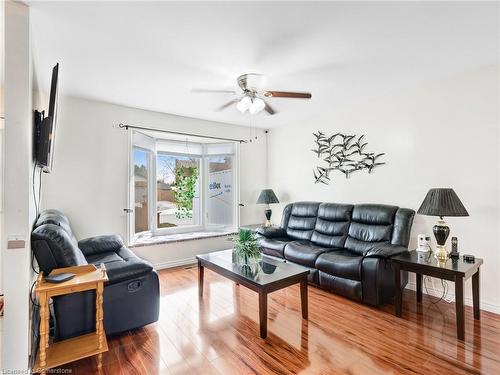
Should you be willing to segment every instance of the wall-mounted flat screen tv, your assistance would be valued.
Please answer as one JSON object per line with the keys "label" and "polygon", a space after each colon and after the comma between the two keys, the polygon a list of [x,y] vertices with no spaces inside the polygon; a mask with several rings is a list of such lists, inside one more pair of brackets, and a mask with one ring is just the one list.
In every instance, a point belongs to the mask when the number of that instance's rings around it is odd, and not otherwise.
{"label": "wall-mounted flat screen tv", "polygon": [[52,171],[53,166],[57,118],[58,102],[58,76],[59,64],[56,64],[52,71],[51,85],[49,102],[48,115],[44,117],[39,126],[36,153],[37,164],[42,168],[44,172],[49,173]]}

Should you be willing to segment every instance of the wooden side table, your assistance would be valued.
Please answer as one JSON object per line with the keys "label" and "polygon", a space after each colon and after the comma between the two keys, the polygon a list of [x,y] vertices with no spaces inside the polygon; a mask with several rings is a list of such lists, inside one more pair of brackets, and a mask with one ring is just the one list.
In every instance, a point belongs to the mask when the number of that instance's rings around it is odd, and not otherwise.
{"label": "wooden side table", "polygon": [[[104,284],[108,279],[105,269],[97,269],[94,264],[56,269],[49,274],[74,273],[75,277],[70,280],[56,284],[46,282],[43,277],[43,271],[39,274],[35,288],[40,304],[40,338],[38,355],[35,364],[34,372],[40,372],[44,374],[48,369],[94,355],[98,355],[98,368],[102,368],[102,353],[108,350],[107,342],[103,324],[103,294]],[[96,331],[88,334],[53,343],[49,345],[49,314],[48,304],[51,297],[80,292],[96,289]]]}
{"label": "wooden side table", "polygon": [[[470,277],[472,277],[472,287],[474,319],[479,320],[480,316],[479,296],[480,294],[480,267],[483,263],[482,259],[478,258],[472,263],[464,262],[461,258],[455,259],[450,258],[445,262],[438,261],[431,252],[427,253],[419,253],[415,250],[392,257],[391,260],[394,264],[395,276],[395,285],[400,286],[400,271],[407,271],[416,273],[417,302],[422,302],[422,275],[425,275],[455,282],[455,299],[457,331],[457,338],[464,341],[465,333],[464,287],[464,282]],[[395,295],[395,315],[400,317],[402,313],[402,289],[396,286]]]}

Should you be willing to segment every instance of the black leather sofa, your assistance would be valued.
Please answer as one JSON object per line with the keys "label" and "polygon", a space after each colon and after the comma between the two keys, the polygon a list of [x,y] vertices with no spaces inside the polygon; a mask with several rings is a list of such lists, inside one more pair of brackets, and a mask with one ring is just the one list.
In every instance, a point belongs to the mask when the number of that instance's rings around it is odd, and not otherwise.
{"label": "black leather sofa", "polygon": [[[357,301],[372,305],[378,305],[391,301],[394,295],[394,272],[390,257],[407,251],[413,219],[415,214],[413,210],[386,205],[370,204],[360,204],[356,205],[312,202],[298,202],[287,205],[284,209],[280,227],[260,228],[256,230],[262,253],[310,268],[309,281],[323,288]],[[403,287],[409,279],[407,273],[401,274]]]}
{"label": "black leather sofa", "polygon": [[[106,334],[111,335],[147,325],[158,320],[159,312],[159,283],[158,276],[151,264],[137,257],[132,251],[125,247],[121,238],[115,235],[98,236],[78,241],[73,234],[68,218],[62,213],[56,210],[45,210],[39,217],[35,224],[31,237],[32,248],[40,269],[47,275],[55,268],[91,264],[98,266],[103,262],[106,267],[109,280],[105,285],[103,295],[104,325]],[[95,330],[95,291],[89,291],[53,298],[55,337],[57,341],[89,332]]]}

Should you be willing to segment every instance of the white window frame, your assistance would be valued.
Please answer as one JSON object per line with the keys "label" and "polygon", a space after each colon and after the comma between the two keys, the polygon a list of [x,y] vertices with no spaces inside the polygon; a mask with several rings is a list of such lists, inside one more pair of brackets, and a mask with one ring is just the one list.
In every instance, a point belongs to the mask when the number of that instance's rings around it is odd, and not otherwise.
{"label": "white window frame", "polygon": [[[148,197],[149,200],[148,205],[149,214],[148,231],[140,232],[140,235],[157,236],[162,236],[173,234],[208,231],[229,231],[239,227],[239,198],[240,194],[239,177],[239,144],[234,141],[234,153],[208,154],[207,151],[208,146],[216,143],[188,142],[188,144],[202,145],[202,154],[171,152],[159,150],[157,146],[158,142],[180,142],[176,140],[166,138],[158,138],[139,132],[135,132],[140,134],[139,138],[144,137],[144,141],[136,142],[133,133],[129,140],[129,207],[133,209],[129,216],[129,223],[128,227],[130,244],[132,243],[137,234],[135,232],[135,193],[134,170],[134,150],[139,149],[149,152]],[[191,225],[178,227],[164,228],[157,228],[157,156],[162,154],[167,155],[200,158],[200,163],[199,180],[200,212],[199,225]],[[223,157],[226,156],[232,156],[233,188],[233,224],[228,226],[213,224],[208,224],[208,161],[209,157]]]}
{"label": "white window frame", "polygon": [[[131,148],[131,182],[130,186],[131,190],[130,202],[129,206],[133,211],[131,217],[131,224],[132,234],[128,237],[133,237],[138,234],[146,235],[151,233],[151,224],[152,220],[151,213],[151,206],[150,201],[153,193],[154,193],[152,184],[151,184],[153,168],[153,152],[149,149],[139,146],[133,145]],[[135,149],[148,153],[147,164],[148,176],[147,180],[148,192],[148,230],[137,233],[135,233],[135,175],[133,157]]]}
{"label": "white window frame", "polygon": [[[220,231],[235,229],[235,227],[239,227],[239,186],[238,182],[239,182],[238,174],[239,168],[237,168],[238,164],[238,153],[239,149],[235,143],[234,153],[230,154],[211,154],[209,155],[205,153],[205,147],[204,150],[205,155],[204,160],[205,167],[204,165],[205,182],[204,187],[205,193],[207,198],[203,202],[205,206],[204,208],[205,218],[205,228],[208,230],[215,230],[213,231],[222,230]],[[208,207],[207,207],[209,191],[208,180],[208,165],[210,157],[223,157],[228,156],[232,157],[232,166],[233,176],[232,180],[233,192],[233,223],[235,226],[227,226],[215,224],[209,224],[208,221]]]}

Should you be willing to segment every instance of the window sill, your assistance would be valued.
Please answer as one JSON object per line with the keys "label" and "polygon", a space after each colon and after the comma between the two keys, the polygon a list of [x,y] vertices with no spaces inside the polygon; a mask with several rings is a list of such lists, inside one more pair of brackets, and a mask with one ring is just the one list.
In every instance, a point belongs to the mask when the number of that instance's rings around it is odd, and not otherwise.
{"label": "window sill", "polygon": [[184,233],[173,234],[152,236],[153,235],[146,235],[136,239],[131,243],[130,247],[133,248],[139,247],[156,245],[189,241],[207,239],[212,238],[223,237],[237,234],[237,230],[230,230],[228,231],[204,231]]}

